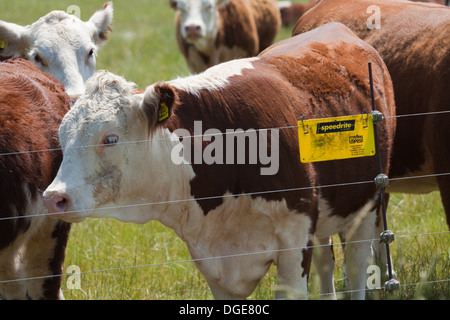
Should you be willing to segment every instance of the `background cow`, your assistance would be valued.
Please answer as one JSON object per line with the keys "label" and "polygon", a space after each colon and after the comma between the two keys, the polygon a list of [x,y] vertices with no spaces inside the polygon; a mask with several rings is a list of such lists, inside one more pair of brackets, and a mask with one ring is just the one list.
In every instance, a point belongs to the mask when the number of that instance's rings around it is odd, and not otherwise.
{"label": "background cow", "polygon": [[61,151],[31,152],[30,151],[55,149],[59,147],[57,132],[62,118],[69,109],[70,101],[61,83],[50,75],[39,70],[30,62],[17,58],[0,63],[0,277],[0,299],[54,299],[63,298],[60,294],[61,276],[31,280],[14,280],[19,279],[57,275],[61,275],[70,224],[42,215],[47,212],[41,197],[42,193],[55,176],[62,157]]}
{"label": "background cow", "polygon": [[96,54],[101,45],[105,43],[113,19],[113,7],[112,2],[107,2],[102,10],[97,11],[87,22],[82,21],[75,16],[61,11],[53,11],[29,26],[22,26],[0,20],[0,59],[12,57],[22,57],[33,62],[38,68],[53,75],[63,83],[69,96],[79,96],[84,90],[84,82],[95,72]]}
{"label": "background cow", "polygon": [[169,0],[171,7],[176,9],[176,32],[178,45],[187,62],[190,72],[197,73],[203,71],[212,66],[222,62],[237,58],[256,56],[259,53],[273,42],[281,25],[280,13],[275,0]]}
{"label": "background cow", "polygon": [[[107,72],[98,73],[87,82],[87,90],[65,117],[60,129],[60,140],[63,147],[64,158],[56,178],[43,194],[47,209],[66,221],[79,222],[88,217],[113,217],[123,221],[142,223],[155,219],[172,228],[186,243],[197,266],[206,278],[215,298],[243,298],[249,295],[272,263],[276,264],[283,291],[304,297],[307,291],[307,279],[311,257],[313,235],[322,238],[341,230],[353,229],[351,240],[371,239],[378,205],[378,197],[374,184],[349,185],[338,188],[314,188],[319,186],[373,179],[378,173],[376,158],[370,157],[309,164],[300,163],[297,130],[287,129],[260,131],[253,144],[268,154],[279,156],[279,168],[267,174],[266,162],[249,163],[249,144],[244,151],[246,163],[236,164],[242,154],[220,143],[229,129],[241,130],[275,128],[295,125],[304,114],[307,119],[358,114],[371,110],[367,63],[373,62],[377,109],[387,116],[395,115],[391,81],[387,69],[375,50],[357,37],[345,26],[334,23],[280,42],[267,49],[257,57],[230,61],[211,68],[201,74],[149,86],[143,94],[134,94],[134,84]],[[365,289],[367,259],[370,255],[370,241],[354,242],[349,249],[350,282],[353,289]],[[395,128],[395,118],[384,120],[380,127],[381,155],[384,170],[388,171],[390,150]],[[210,154],[214,144],[217,158],[221,154],[227,162],[187,161],[189,154]],[[205,134],[215,133],[217,138],[199,137],[196,132],[200,120]],[[355,292],[354,298],[364,298],[364,290]],[[149,139],[147,144],[128,143]],[[122,211],[116,207],[131,205]],[[219,260],[210,257],[228,256]],[[183,161],[178,162],[182,150]],[[352,225],[358,219],[362,224]]]}

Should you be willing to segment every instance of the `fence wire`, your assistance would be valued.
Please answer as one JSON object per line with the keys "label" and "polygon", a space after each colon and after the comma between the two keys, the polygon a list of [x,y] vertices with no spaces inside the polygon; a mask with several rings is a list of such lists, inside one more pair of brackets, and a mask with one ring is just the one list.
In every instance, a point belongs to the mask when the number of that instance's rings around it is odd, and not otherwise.
{"label": "fence wire", "polygon": [[[233,198],[245,196],[251,196],[268,194],[286,192],[300,191],[304,190],[319,189],[347,186],[366,184],[374,183],[373,179],[372,180],[361,181],[335,184],[293,188],[262,191],[244,193],[212,196],[197,198],[181,199],[135,204],[113,206],[93,209],[92,212],[97,211],[116,209],[123,209],[147,206],[169,204],[174,204],[188,202],[211,200],[216,199]],[[450,172],[446,173],[413,176],[396,178],[390,178],[389,181],[400,181],[412,179],[419,179],[444,176],[449,176]],[[40,217],[58,215],[58,213],[42,213],[19,216],[7,217],[0,218],[0,222],[3,221],[36,217]],[[79,211],[65,211],[65,214],[76,213]]]}
{"label": "fence wire", "polygon": [[[235,254],[225,255],[210,257],[193,259],[189,259],[173,261],[167,261],[141,265],[135,265],[122,267],[108,268],[96,270],[58,274],[7,280],[0,281],[0,284],[25,281],[38,280],[60,277],[79,275],[87,275],[91,274],[104,273],[127,270],[165,266],[213,260],[250,256],[262,254],[293,251],[297,251],[306,249],[347,245],[357,243],[380,241],[379,237],[371,239],[367,239],[352,241],[339,242],[326,244],[306,246],[290,248],[259,251]],[[371,289],[367,288],[363,289],[339,291],[334,293],[320,293],[319,296],[326,296],[344,294],[355,292],[364,291],[384,290],[384,287],[377,287]],[[450,234],[450,231],[440,231],[436,232],[431,232],[409,235],[404,235],[396,236],[396,239],[401,239],[413,237]],[[410,286],[424,284],[441,283],[450,282],[450,279],[440,279],[407,284],[400,284],[400,287]]]}
{"label": "fence wire", "polygon": [[[212,137],[216,136],[229,135],[248,134],[248,131],[244,131],[236,132],[234,131],[232,132],[211,133],[205,134],[191,135],[183,136],[183,139],[191,139],[205,137]],[[8,152],[0,153],[0,156],[7,156],[27,154],[45,152],[50,152],[63,151],[65,148],[50,148],[52,149],[30,150],[26,151]],[[397,118],[413,117],[420,116],[437,115],[446,114],[450,113],[450,110],[443,111],[429,112],[409,114],[390,116],[383,116],[384,119]],[[119,141],[114,145],[121,145],[132,144],[147,143],[157,141],[167,141],[173,138],[158,138],[154,139],[148,139],[129,141]],[[281,130],[298,128],[298,125],[293,125],[289,126],[286,126],[254,129],[250,128],[251,132],[268,131],[277,130]],[[78,149],[93,148],[98,147],[105,146],[105,144],[92,144],[94,145],[80,146],[71,146],[65,149]]]}
{"label": "fence wire", "polygon": [[[278,252],[299,250],[329,246],[347,245],[354,243],[379,241],[379,238],[361,240],[300,247],[252,252],[211,257],[203,258],[161,262],[149,264],[85,271],[77,273],[69,273],[5,280],[1,280],[0,284],[24,281],[48,279],[49,278],[100,273],[114,272],[114,271],[153,267],[196,262],[217,259],[222,259],[263,254]],[[363,181],[317,186],[272,190],[237,194],[214,196],[195,199],[183,199],[125,205],[98,209],[94,210],[123,209],[134,207],[179,203],[182,202],[199,201],[231,197],[261,195],[271,193],[287,192],[311,189],[329,188],[362,184],[375,183],[371,180],[369,181]],[[450,113],[450,109],[446,111],[441,111],[390,116],[385,116],[384,119],[393,118],[400,118],[433,115],[438,115]],[[32,150],[28,151],[0,153],[0,156],[7,156],[46,152],[62,151],[64,148],[53,148],[55,149]],[[426,178],[444,176],[450,175],[450,172],[442,173],[395,178],[390,178],[389,181],[395,181]],[[417,234],[396,236],[397,239],[412,237],[449,234],[450,231],[440,231]],[[41,213],[39,214],[29,215],[14,217],[6,217],[0,218],[0,222],[8,220],[55,215],[52,213]],[[210,136],[231,134],[236,135],[241,133],[245,134],[249,132],[244,131],[242,132],[230,132],[184,136],[183,139]],[[400,287],[404,287],[425,284],[441,283],[450,282],[450,279],[436,280],[405,284],[400,284]],[[116,144],[148,143],[154,141],[172,140],[169,138],[161,138],[159,139],[149,139],[133,141],[119,142]],[[336,292],[335,295],[363,291],[383,290],[384,287],[370,289],[348,290]],[[293,126],[276,127],[263,129],[250,129],[256,132],[263,130],[292,129],[299,127],[297,125]],[[74,146],[69,148],[89,148],[103,146],[103,143],[98,145],[78,146]],[[318,296],[327,296],[335,293],[323,293]]]}

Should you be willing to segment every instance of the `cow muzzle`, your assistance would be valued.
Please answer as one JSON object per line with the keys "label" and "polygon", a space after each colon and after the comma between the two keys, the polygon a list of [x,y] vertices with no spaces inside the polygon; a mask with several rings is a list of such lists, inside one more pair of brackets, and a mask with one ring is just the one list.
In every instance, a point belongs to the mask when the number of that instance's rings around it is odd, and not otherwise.
{"label": "cow muzzle", "polygon": [[70,197],[66,194],[53,191],[48,192],[46,191],[43,196],[44,205],[45,205],[49,213],[51,213],[53,217],[58,217],[62,216],[66,212],[68,205],[70,201]]}
{"label": "cow muzzle", "polygon": [[43,202],[48,211],[51,217],[60,219],[71,223],[80,222],[86,219],[91,214],[91,210],[88,210],[76,208],[74,199],[69,196],[66,192],[57,190],[47,189],[43,194]]}
{"label": "cow muzzle", "polygon": [[192,24],[188,25],[187,24],[184,28],[186,40],[193,42],[198,41],[201,37],[202,39],[202,29],[200,25]]}

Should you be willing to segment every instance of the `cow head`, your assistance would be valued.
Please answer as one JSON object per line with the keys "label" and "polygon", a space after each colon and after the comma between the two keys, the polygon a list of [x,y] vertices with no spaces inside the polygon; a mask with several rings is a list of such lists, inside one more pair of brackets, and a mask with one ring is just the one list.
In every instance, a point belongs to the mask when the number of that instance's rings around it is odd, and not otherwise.
{"label": "cow head", "polygon": [[68,94],[72,96],[77,96],[83,93],[85,87],[84,82],[95,73],[96,55],[98,49],[107,39],[107,35],[111,25],[113,16],[113,9],[112,2],[107,2],[102,10],[98,11],[86,22],[82,21],[75,16],[61,11],[53,11],[29,26],[21,26],[16,24],[0,21],[0,57],[5,58],[15,56],[23,57],[35,63],[42,71],[52,74],[63,83]]}
{"label": "cow head", "polygon": [[[143,95],[134,90],[135,85],[120,77],[104,71],[96,72],[86,83],[86,90],[63,119],[59,133],[60,143],[63,149],[63,161],[54,180],[44,193],[44,200],[49,212],[69,222],[79,222],[88,217],[112,217],[122,221],[141,223],[147,222],[150,207],[136,205],[152,201],[167,201],[169,194],[168,188],[174,184],[172,165],[170,155],[171,147],[176,143],[171,141],[171,136],[168,130],[156,130],[153,121],[148,120],[152,113],[147,111],[142,107]],[[116,209],[124,205],[127,209]]]}
{"label": "cow head", "polygon": [[180,30],[182,37],[188,42],[194,44],[202,44],[203,41],[214,39],[217,33],[218,27],[218,12],[219,8],[228,4],[230,0],[170,0],[171,7],[176,10],[181,15]]}

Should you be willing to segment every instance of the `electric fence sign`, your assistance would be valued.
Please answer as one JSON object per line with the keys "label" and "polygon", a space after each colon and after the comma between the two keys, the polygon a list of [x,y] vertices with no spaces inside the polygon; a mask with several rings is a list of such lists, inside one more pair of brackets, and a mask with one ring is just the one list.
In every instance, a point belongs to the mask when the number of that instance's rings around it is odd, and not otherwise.
{"label": "electric fence sign", "polygon": [[302,163],[325,161],[370,156],[375,155],[376,149],[373,125],[373,118],[372,114],[365,114],[360,115],[320,119],[302,120],[298,121],[298,130],[300,153],[300,159]]}

